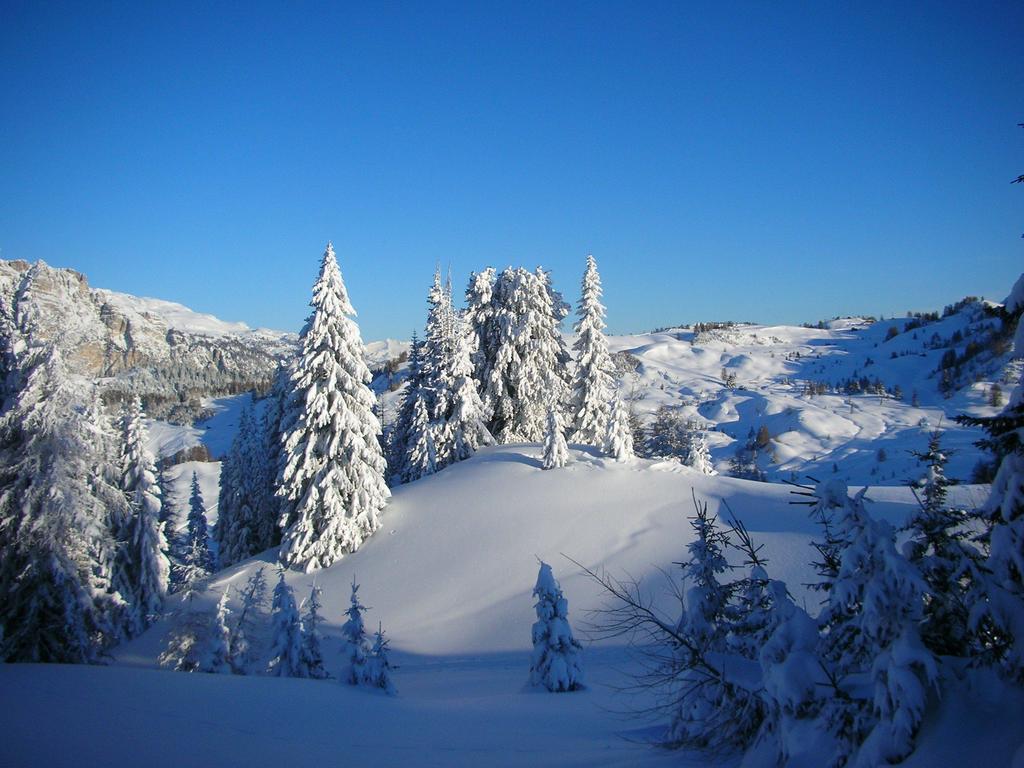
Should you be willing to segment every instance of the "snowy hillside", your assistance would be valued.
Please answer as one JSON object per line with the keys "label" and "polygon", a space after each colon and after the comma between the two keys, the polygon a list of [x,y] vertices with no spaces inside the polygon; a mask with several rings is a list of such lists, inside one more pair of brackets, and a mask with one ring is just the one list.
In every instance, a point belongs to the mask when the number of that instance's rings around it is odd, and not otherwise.
{"label": "snowy hillside", "polygon": [[[628,719],[672,698],[676,726],[694,704],[679,707],[677,675],[665,688],[622,691],[644,668],[626,634],[600,632],[607,591],[593,574],[637,584],[639,604],[660,618],[676,661],[711,670],[732,703],[756,700],[758,724],[776,716],[789,697],[821,697],[814,721],[795,723],[778,745],[792,768],[818,766],[822,748],[839,756],[847,738],[826,724],[829,702],[871,707],[868,689],[828,697],[821,643],[847,636],[816,625],[822,594],[807,587],[820,578],[834,579],[833,597],[863,578],[883,609],[855,613],[889,623],[887,653],[918,636],[913,612],[922,598],[900,527],[922,507],[906,484],[926,472],[916,456],[937,426],[945,433],[929,470],[934,494],[950,451],[949,474],[965,482],[979,460],[978,431],[953,424],[956,414],[994,415],[1002,395],[997,385],[1016,376],[1000,314],[970,300],[939,314],[879,322],[853,319],[806,327],[711,324],[608,339],[581,331],[580,360],[599,360],[591,404],[606,424],[566,450],[558,411],[567,382],[552,373],[569,361],[542,273],[508,269],[496,284],[495,329],[522,328],[514,296],[530,296],[535,327],[511,337],[475,332],[524,370],[475,375],[469,341],[437,276],[426,344],[408,361],[403,341],[357,343],[333,249],[328,246],[290,396],[256,397],[295,340],[202,316],[171,303],[92,291],[77,272],[9,264],[14,342],[56,341],[87,376],[100,359],[106,394],[143,391],[150,407],[146,434],[140,402],[130,408],[123,457],[98,450],[117,443],[109,423],[96,418],[95,488],[122,472],[124,487],[107,497],[114,512],[131,497],[139,510],[125,539],[115,539],[107,517],[75,530],[111,535],[96,539],[97,567],[83,569],[104,596],[104,574],[120,570],[119,552],[141,550],[124,582],[139,591],[123,611],[133,627],[102,647],[113,668],[95,671],[0,667],[0,702],[17,713],[16,729],[0,745],[0,764],[105,765],[276,764],[297,755],[321,761],[357,750],[383,765],[651,765],[705,762],[693,753],[663,754],[648,745],[666,736],[663,717]],[[963,676],[958,656],[935,679],[899,694],[899,719],[911,716],[918,746],[907,766],[969,763],[982,737],[992,764],[1009,764],[1022,739],[994,717],[1024,715],[1024,695],[986,671]],[[530,654],[541,636],[568,643],[569,625],[584,642],[584,689],[553,698],[527,685]],[[354,621],[348,597],[358,582],[368,629],[386,629],[397,698],[352,664],[352,681],[378,686],[360,690],[321,678],[319,642],[328,674],[341,677],[343,651],[385,666],[384,643],[343,645]],[[724,522],[742,520],[769,574],[724,586],[706,574],[750,574],[755,555],[719,542],[690,517],[702,501]],[[692,470],[649,438],[671,420],[696,434],[705,430],[717,475]],[[414,382],[405,432],[388,441],[406,482],[387,491],[373,396],[392,425],[406,371]],[[296,567],[281,576],[305,606],[302,620],[284,585],[277,597],[273,653],[267,611],[241,599],[243,587],[277,579],[279,559]],[[843,538],[815,547],[823,532],[790,484],[808,477],[818,482],[822,509],[839,509]],[[116,754],[80,698],[96,685],[105,692],[92,700],[140,737],[119,740]],[[82,385],[66,423],[86,454],[88,427],[76,414],[103,412]],[[57,354],[48,368],[36,367],[18,406],[64,379]],[[940,490],[950,505],[977,510],[989,488],[965,483]],[[152,408],[176,399],[203,416],[178,427]],[[776,765],[775,747],[748,741],[744,768]],[[844,685],[861,686],[873,649],[842,670]],[[477,375],[501,420],[483,428]],[[549,576],[538,608],[533,584],[552,565],[569,606]],[[774,641],[794,644],[780,662],[758,653]],[[167,552],[178,592],[147,604],[142,594],[165,597]],[[145,448],[162,457],[163,507],[154,492],[157,470]],[[55,719],[62,727],[60,750],[37,725]],[[812,566],[841,540],[842,563]],[[760,482],[735,477],[746,453]],[[283,675],[309,679],[273,680],[263,675],[272,656]],[[847,483],[866,487],[867,505],[846,495]],[[702,635],[730,611],[728,634]],[[182,670],[236,674],[188,675],[161,671],[168,663]],[[691,559],[686,601],[679,563]],[[968,537],[979,520],[950,522]],[[490,448],[487,429],[511,443]],[[729,767],[740,758],[721,753],[714,764]],[[722,598],[713,618],[696,613]],[[23,482],[38,495],[40,484],[26,471]],[[175,537],[162,544],[160,520]],[[894,666],[884,679],[907,681]],[[633,458],[632,442],[651,458]],[[88,646],[88,623],[76,637]]]}
{"label": "snowy hillside", "polygon": [[[971,306],[924,328],[886,338],[891,329],[901,329],[907,320],[874,322],[838,321],[826,329],[750,325],[696,335],[690,329],[643,335],[608,337],[612,350],[631,354],[638,362],[636,374],[623,376],[623,390],[633,394],[635,409],[650,418],[659,406],[667,405],[711,429],[709,442],[717,469],[726,472],[735,448],[764,426],[772,440],[762,465],[770,480],[831,473],[835,463],[840,477],[861,484],[905,484],[913,475],[915,461],[907,451],[922,449],[924,431],[942,426],[945,444],[952,452],[950,475],[967,481],[979,456],[974,444],[981,432],[957,426],[952,420],[960,413],[989,416],[999,411],[988,402],[992,384],[998,382],[1008,392],[1008,354],[993,358],[971,383],[945,397],[940,393],[938,368],[949,347],[928,348],[930,337],[949,338],[958,333],[969,338],[972,327],[999,321],[977,319],[977,307]],[[808,383],[837,387],[860,376],[876,380],[889,389],[885,395],[837,391],[811,395]],[[730,386],[722,379],[723,374],[736,377]]]}
{"label": "snowy hillside", "polygon": [[[941,426],[950,456],[949,475],[968,482],[981,455],[974,444],[981,436],[980,430],[958,426],[953,419],[961,413],[990,417],[1001,409],[989,403],[994,384],[1009,392],[1017,369],[1006,348],[997,354],[978,355],[968,381],[945,396],[940,390],[942,358],[951,348],[963,353],[970,342],[990,344],[991,327],[1000,328],[1000,320],[984,316],[980,304],[970,303],[948,316],[900,334],[908,319],[871,322],[858,319],[836,320],[823,327],[745,325],[699,333],[690,328],[608,337],[611,352],[620,353],[620,390],[648,425],[663,405],[709,430],[708,441],[716,469],[725,473],[737,448],[762,427],[767,427],[772,442],[759,461],[769,480],[779,481],[834,473],[853,484],[904,485],[916,476],[917,461],[909,452],[923,449],[927,432]],[[383,376],[374,385],[385,401],[387,422],[394,422],[403,389],[389,392]],[[863,376],[888,388],[885,395],[843,391],[843,385]],[[408,349],[408,345],[386,342],[391,358]],[[808,385],[827,385],[831,391],[820,394],[810,392]],[[957,339],[959,343],[939,346],[933,339]],[[376,350],[386,343],[377,341],[367,346]],[[735,380],[723,381],[723,372]]]}
{"label": "snowy hillside", "polygon": [[[383,623],[396,650],[398,697],[393,699],[330,682],[190,675],[150,671],[165,641],[169,622],[160,622],[136,640],[117,649],[112,670],[0,667],[0,700],[18,723],[0,747],[4,765],[26,765],[26,755],[45,756],[49,765],[172,765],[216,758],[218,765],[276,764],[301,748],[311,759],[372,748],[374,765],[703,765],[700,757],[661,753],[643,744],[650,724],[622,714],[650,702],[614,693],[637,662],[616,642],[586,646],[587,691],[549,696],[526,687],[533,608],[530,594],[540,558],[553,565],[569,600],[570,618],[579,635],[587,625],[588,611],[604,604],[600,591],[563,553],[588,566],[639,578],[667,616],[679,610],[660,568],[675,579],[674,567],[690,538],[691,490],[723,513],[723,498],[765,547],[770,575],[785,579],[802,600],[815,604],[798,586],[810,579],[808,565],[813,525],[784,486],[701,476],[664,461],[618,464],[577,449],[568,468],[541,472],[537,446],[512,445],[491,449],[427,479],[398,488],[384,515],[384,528],[355,553],[313,576],[290,571],[287,581],[303,596],[314,582],[324,590],[325,656],[330,672],[339,672],[338,634],[353,577],[361,583],[369,624]],[[956,713],[940,708],[929,715],[919,752],[906,765],[937,765],[935,754],[956,755],[957,737],[981,726],[996,711],[1024,713],[1021,698],[988,700],[966,690]],[[271,552],[213,576],[206,599],[211,607],[225,588],[241,585],[253,569],[274,563]],[[913,503],[908,490],[871,489],[872,514],[900,521]],[[122,715],[119,720],[133,736],[110,754],[92,716],[97,706]],[[1004,730],[992,733],[991,765],[1006,765],[1018,741]],[[52,749],[33,724],[45,718],[62,722],[61,750]],[[96,686],[103,692],[89,695],[95,706],[81,707],[77,696]],[[373,730],[374,738],[364,741],[357,735]]]}
{"label": "snowy hillside", "polygon": [[[810,578],[807,564],[816,527],[788,486],[700,475],[670,462],[638,461],[623,465],[596,454],[592,449],[573,449],[573,462],[561,471],[541,472],[539,446],[509,445],[490,448],[431,477],[395,488],[383,519],[384,528],[338,564],[310,575],[290,572],[287,577],[299,592],[314,578],[325,591],[325,614],[331,622],[339,622],[353,575],[362,583],[373,621],[382,619],[396,647],[409,652],[435,655],[497,652],[528,647],[532,612],[530,596],[539,558],[553,565],[578,614],[600,605],[600,591],[563,554],[589,567],[608,569],[660,583],[660,569],[679,559],[692,534],[687,520],[693,509],[691,491],[710,502],[712,510],[729,515],[720,502],[723,498],[764,545],[773,577],[783,579],[796,590]],[[872,515],[899,522],[915,502],[908,488],[872,488]],[[162,636],[158,627],[139,640],[121,647],[117,657],[124,662],[154,659]],[[230,584],[239,584],[252,568],[273,558],[218,573],[208,586],[217,594]],[[968,500],[980,494],[977,487],[957,488],[958,497]],[[660,604],[668,612],[673,606],[668,595]]]}
{"label": "snowy hillside", "polygon": [[103,289],[96,289],[96,293],[108,304],[126,315],[148,316],[159,319],[170,329],[193,334],[217,337],[233,334],[264,334],[271,338],[286,335],[279,332],[262,329],[254,331],[243,322],[228,322],[209,314],[195,312],[189,308],[174,302],[146,297],[140,297]]}

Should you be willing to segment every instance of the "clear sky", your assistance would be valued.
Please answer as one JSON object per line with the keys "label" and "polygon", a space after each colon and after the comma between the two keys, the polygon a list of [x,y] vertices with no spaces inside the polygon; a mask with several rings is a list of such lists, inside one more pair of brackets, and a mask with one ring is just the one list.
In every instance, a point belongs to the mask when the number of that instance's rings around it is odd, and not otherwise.
{"label": "clear sky", "polygon": [[0,255],[78,268],[96,286],[167,299],[251,325],[298,330],[326,240],[333,239],[365,338],[406,337],[424,322],[425,295],[435,264],[451,267],[460,295],[470,269],[518,265],[550,267],[556,287],[575,302],[587,252],[598,258],[613,332],[701,320],[810,321],[839,314],[934,309],[969,293],[1002,300],[1024,266],[1024,185],[1009,184],[1024,168],[1024,4],[971,2],[639,3],[635,2],[67,3],[0,1]]}

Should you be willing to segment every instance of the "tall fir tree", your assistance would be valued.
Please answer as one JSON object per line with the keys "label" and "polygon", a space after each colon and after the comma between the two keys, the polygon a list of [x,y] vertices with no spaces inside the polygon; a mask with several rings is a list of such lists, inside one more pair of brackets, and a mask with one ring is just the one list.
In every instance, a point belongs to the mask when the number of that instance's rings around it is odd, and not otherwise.
{"label": "tall fir tree", "polygon": [[941,443],[942,433],[936,430],[929,434],[927,450],[913,453],[924,466],[924,475],[911,485],[920,503],[905,526],[910,537],[903,547],[904,553],[921,571],[928,586],[925,602],[921,633],[925,645],[938,655],[967,656],[970,650],[969,613],[968,599],[971,589],[980,579],[980,553],[970,541],[972,534],[965,511],[949,507],[947,502],[949,481],[945,473],[948,456]]}
{"label": "tall fir tree", "polygon": [[224,567],[248,558],[272,546],[276,510],[266,497],[268,490],[266,475],[271,469],[263,433],[263,427],[256,418],[252,404],[248,402],[241,412],[238,430],[229,452],[222,464],[217,525],[214,530],[218,544],[219,562]]}
{"label": "tall fir tree", "polygon": [[600,278],[594,256],[588,255],[581,290],[581,297],[577,311],[578,318],[575,328],[577,339],[572,347],[576,353],[576,365],[572,382],[572,395],[569,407],[575,442],[598,446],[603,445],[611,409],[611,403],[616,390],[611,359],[605,334],[605,308],[601,302],[602,291]]}
{"label": "tall fir tree", "polygon": [[91,416],[92,385],[71,375],[57,349],[37,350],[24,358],[20,391],[12,395],[0,421],[0,569],[0,658],[10,661],[81,663],[96,662],[104,648],[122,635],[127,603],[114,584],[117,543],[111,533],[111,520],[128,513],[125,495],[108,481],[110,473],[104,471],[105,456],[99,455],[98,425]]}
{"label": "tall fir tree", "polygon": [[836,516],[839,565],[820,622],[829,628],[822,641],[822,656],[841,686],[864,676],[872,682],[872,698],[836,695],[828,700],[823,717],[839,743],[839,762],[860,748],[872,765],[898,761],[910,754],[923,715],[928,687],[937,681],[937,667],[934,658],[921,641],[920,629],[927,586],[917,568],[895,549],[895,532],[888,523],[872,518],[865,508],[865,489],[846,499]]}
{"label": "tall fir tree", "polygon": [[402,478],[404,482],[410,482],[434,473],[438,468],[436,433],[436,424],[430,420],[425,397],[416,397],[413,402],[413,409],[406,439],[406,456]]}
{"label": "tall fir tree", "polygon": [[[465,293],[466,307],[464,315],[473,371],[472,377],[477,384],[479,393],[483,399],[483,388],[490,378],[490,372],[493,367],[497,350],[497,330],[495,320],[495,306],[493,302],[493,296],[496,279],[496,271],[489,267],[479,273],[471,273],[469,283]],[[491,414],[485,412],[485,417],[489,419]]]}
{"label": "tall fir tree", "polygon": [[442,469],[452,463],[469,458],[480,446],[493,442],[485,424],[483,409],[473,378],[473,365],[471,361],[471,338],[463,320],[453,308],[450,282],[443,287],[437,270],[428,297],[428,316],[424,343],[414,348],[414,356],[410,363],[410,376],[397,423],[393,442],[391,468],[403,482],[407,482]]}
{"label": "tall fir tree", "polygon": [[264,409],[262,426],[263,438],[263,452],[266,463],[264,478],[265,487],[261,497],[264,505],[257,516],[260,522],[260,540],[269,542],[268,548],[280,543],[281,531],[291,525],[290,510],[282,510],[282,500],[276,493],[286,462],[283,434],[291,428],[297,416],[295,404],[290,401],[291,371],[289,365],[281,363],[275,373],[267,407]]}
{"label": "tall fir tree", "polygon": [[128,526],[127,555],[130,577],[134,590],[130,630],[134,635],[142,631],[160,612],[169,585],[170,567],[168,556],[169,549],[161,519],[162,505],[154,458],[148,447],[148,435],[140,400],[135,396],[130,405],[123,481],[123,488],[130,498],[132,509],[132,516]]}
{"label": "tall fir tree", "polygon": [[462,317],[454,316],[452,320],[454,339],[452,346],[453,357],[450,361],[451,369],[450,375],[451,387],[449,407],[441,434],[442,452],[447,464],[467,459],[483,446],[493,444],[493,439],[486,425],[484,409],[473,376],[473,365],[471,361],[471,336]]}
{"label": "tall fir tree", "polygon": [[313,289],[312,314],[302,334],[302,351],[292,376],[296,420],[284,437],[286,460],[279,494],[289,508],[283,516],[289,523],[281,538],[280,557],[283,564],[309,571],[330,565],[345,554],[354,551],[380,526],[379,515],[390,495],[384,479],[386,464],[379,444],[380,424],[374,413],[375,398],[368,386],[372,378],[365,362],[358,328],[349,316],[354,314],[331,244],[327,245],[318,279]]}
{"label": "tall fir tree", "polygon": [[483,405],[489,415],[488,431],[500,442],[540,442],[544,435],[548,405],[553,403],[562,408],[566,399],[566,364],[568,355],[558,327],[563,313],[561,299],[552,291],[548,274],[540,269],[533,273],[521,268],[508,268],[498,277],[492,293],[488,355],[484,381],[480,382]]}
{"label": "tall fir tree", "polygon": [[191,567],[202,569],[207,575],[214,571],[214,560],[209,545],[209,527],[206,512],[206,507],[199,481],[197,472],[193,471],[191,482],[185,551]]}
{"label": "tall fir tree", "polygon": [[[388,460],[389,477],[395,482],[406,482],[409,475],[408,462],[409,440],[416,417],[417,401],[422,400],[424,396],[421,354],[423,346],[414,329],[412,336],[405,387],[402,396],[389,443]],[[426,403],[422,404],[424,418],[426,414]]]}

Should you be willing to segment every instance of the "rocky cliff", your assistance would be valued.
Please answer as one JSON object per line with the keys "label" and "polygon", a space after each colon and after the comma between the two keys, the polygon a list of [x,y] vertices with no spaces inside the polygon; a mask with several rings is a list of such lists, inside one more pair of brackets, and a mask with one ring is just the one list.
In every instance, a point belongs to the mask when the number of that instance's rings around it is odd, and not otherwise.
{"label": "rocky cliff", "polygon": [[227,323],[171,302],[141,298],[90,287],[85,276],[73,270],[53,268],[43,262],[0,261],[0,319],[17,348],[54,343],[62,349],[72,371],[100,381],[106,399],[116,401],[133,392],[141,395],[151,416],[189,422],[199,413],[201,398],[268,387],[278,363],[294,355],[298,339],[294,334],[250,329],[242,323]]}

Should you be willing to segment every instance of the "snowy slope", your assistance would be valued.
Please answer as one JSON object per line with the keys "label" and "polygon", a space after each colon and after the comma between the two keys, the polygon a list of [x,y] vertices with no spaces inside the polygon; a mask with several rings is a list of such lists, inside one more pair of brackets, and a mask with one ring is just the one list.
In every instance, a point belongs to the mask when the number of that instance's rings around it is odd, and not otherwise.
{"label": "snowy slope", "polygon": [[[332,672],[339,670],[339,630],[352,578],[359,580],[370,626],[381,620],[393,641],[398,697],[393,699],[329,682],[189,675],[153,670],[170,625],[160,622],[140,638],[115,650],[113,669],[0,668],[0,705],[12,713],[8,738],[0,742],[0,764],[27,765],[40,756],[47,765],[279,765],[299,753],[313,765],[355,754],[382,766],[731,765],[727,759],[710,763],[702,756],[661,753],[641,743],[654,735],[647,722],[625,718],[622,711],[651,702],[615,693],[636,663],[620,643],[588,644],[585,659],[589,689],[577,694],[546,695],[526,687],[533,608],[530,594],[540,557],[553,565],[570,603],[570,620],[584,639],[588,611],[603,604],[602,594],[562,553],[590,566],[641,579],[661,610],[671,614],[677,608],[660,569],[672,571],[690,537],[691,490],[721,511],[725,499],[765,547],[770,575],[787,580],[799,599],[806,596],[799,585],[808,580],[809,541],[814,532],[803,507],[792,506],[787,486],[700,476],[674,464],[643,461],[615,464],[577,447],[568,468],[540,471],[538,445],[496,447],[436,475],[397,489],[383,516],[384,527],[358,552],[316,574],[289,573],[287,579],[301,596],[314,581],[324,589],[325,657]],[[273,551],[213,576],[205,602],[211,607],[225,587],[240,585],[255,568],[274,562]],[[899,521],[913,500],[903,488],[871,489],[873,514]],[[97,712],[114,713],[127,736],[112,755]],[[993,735],[993,757],[1006,761],[1021,740],[1003,732]],[[62,748],[57,748],[40,723],[62,722]],[[943,709],[933,715],[952,736],[966,737]],[[1024,713],[1021,701],[998,701],[1002,712]],[[926,754],[943,753],[924,736]],[[966,721],[975,729],[984,722],[978,716]],[[979,489],[959,488],[960,499]],[[180,477],[190,477],[190,466],[182,465]]]}
{"label": "snowy slope", "polygon": [[[574,462],[560,471],[541,471],[539,446],[513,445],[486,449],[475,457],[415,483],[397,487],[383,517],[384,527],[358,551],[332,567],[312,574],[289,573],[289,582],[302,592],[313,578],[324,590],[324,613],[331,622],[339,622],[353,575],[362,583],[371,623],[382,619],[396,647],[416,654],[489,653],[527,648],[533,611],[530,596],[539,557],[553,565],[578,616],[601,603],[600,592],[563,554],[585,565],[649,580],[660,591],[661,569],[680,559],[691,536],[687,517],[692,511],[691,491],[724,514],[723,498],[765,546],[772,576],[786,580],[798,596],[809,577],[810,540],[817,532],[788,486],[700,475],[673,463],[643,461],[619,464],[580,447],[573,448]],[[914,502],[908,489],[897,487],[872,489],[873,514],[900,521]],[[118,650],[119,660],[148,665],[160,649],[160,627]],[[227,586],[241,583],[257,563],[224,570],[213,578],[211,601]],[[980,489],[969,486],[956,489],[959,495],[977,496]],[[663,608],[670,612],[673,601],[666,593]]]}
{"label": "snowy slope", "polygon": [[[949,475],[966,481],[980,456],[973,443],[982,436],[979,430],[960,427],[952,421],[957,414],[993,415],[998,411],[986,402],[992,382],[1003,379],[1009,359],[1006,355],[990,363],[990,374],[946,398],[939,393],[936,371],[945,349],[929,349],[925,342],[935,334],[946,338],[977,324],[970,309],[886,341],[889,327],[902,327],[904,320],[869,323],[857,320],[837,321],[825,329],[784,326],[745,326],[695,337],[689,330],[610,338],[613,351],[628,352],[640,361],[637,374],[624,377],[623,392],[633,395],[636,411],[649,417],[660,405],[668,405],[712,430],[708,440],[717,469],[725,471],[736,448],[763,425],[771,432],[773,459],[761,465],[771,479],[830,474],[837,463],[839,475],[850,482],[869,485],[906,483],[916,473],[916,461],[908,452],[922,449],[927,431],[941,427],[945,434],[944,446],[952,452]],[[901,388],[903,399],[863,394],[804,394],[806,382],[834,384],[862,375],[881,380],[888,388]],[[736,376],[736,386],[730,389],[722,380],[722,370]],[[878,449],[884,449],[886,458],[878,462]]]}
{"label": "snowy slope", "polygon": [[[231,334],[240,334],[253,332],[245,323],[224,321],[212,315],[196,312],[181,304],[154,298],[140,297],[104,289],[96,289],[96,293],[107,303],[116,308],[126,315],[139,315],[159,318],[168,328],[184,332],[215,337]],[[277,332],[264,331],[262,332],[283,335]]]}

